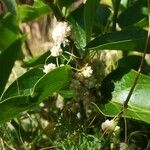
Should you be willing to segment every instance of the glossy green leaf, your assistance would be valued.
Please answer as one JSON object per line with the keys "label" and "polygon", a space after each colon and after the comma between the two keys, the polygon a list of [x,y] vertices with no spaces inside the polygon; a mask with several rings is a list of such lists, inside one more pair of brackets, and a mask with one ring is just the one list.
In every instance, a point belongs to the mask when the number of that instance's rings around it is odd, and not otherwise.
{"label": "glossy green leaf", "polygon": [[136,2],[130,7],[129,7],[126,9],[119,15],[118,20],[119,26],[122,28],[130,26],[135,24],[144,18],[147,17],[148,14],[147,1],[143,0],[141,0]]}
{"label": "glossy green leaf", "polygon": [[19,25],[18,21],[16,17],[9,13],[6,14],[1,16],[0,17],[0,51],[4,50],[5,49],[18,39],[19,33],[19,29],[18,25]]}
{"label": "glossy green leaf", "polygon": [[69,19],[69,20],[72,26],[72,39],[75,41],[76,47],[80,49],[80,48],[84,48],[86,45],[86,35],[84,29],[79,25],[77,21],[76,21],[72,18]]}
{"label": "glossy green leaf", "polygon": [[[150,85],[150,77],[145,75],[141,74],[137,84],[129,102],[127,110],[125,110],[124,116],[128,118],[130,118],[150,123],[150,91],[149,93]],[[123,103],[127,96],[135,78],[137,74],[138,73],[132,70],[127,74],[119,81],[115,83],[115,88],[112,94],[112,100],[107,104],[103,107],[101,107],[102,112],[107,115],[110,116],[115,116],[121,110]]]}
{"label": "glossy green leaf", "polygon": [[110,33],[105,34],[100,36],[92,41],[87,45],[87,48],[90,50],[107,50],[105,49],[111,50],[115,50],[132,51],[142,51],[142,53],[145,46],[145,43],[147,35],[147,32],[145,30],[135,29],[133,30],[126,30]]}
{"label": "glossy green leaf", "polygon": [[[70,71],[70,67],[68,66],[63,66],[65,67],[60,67],[57,69],[56,69],[45,75],[35,84],[33,91],[33,99],[38,100],[38,102],[40,102],[44,99],[51,95],[55,92],[61,89],[69,80]],[[35,98],[34,96],[35,94]]]}
{"label": "glossy green leaf", "polygon": [[84,10],[84,6],[82,6],[80,7],[71,13],[67,18],[67,19],[70,23],[72,27],[72,39],[74,40],[75,44],[78,49],[84,48],[86,45],[86,34],[84,28],[84,18],[83,20],[84,16],[83,14]]}
{"label": "glossy green leaf", "polygon": [[0,57],[0,85],[1,83],[0,90],[0,95],[1,95],[4,89],[7,82],[9,76],[11,72],[12,68],[14,65],[15,60],[17,59],[21,51],[22,39],[23,38],[20,38],[6,49],[1,52]]}
{"label": "glossy green leaf", "polygon": [[[2,98],[6,98],[0,101],[0,124],[4,123],[17,116],[22,112],[35,108],[39,103],[49,96],[51,96],[54,92],[58,92],[62,87],[64,87],[69,80],[70,71],[70,67],[68,66],[63,66],[65,67],[60,67],[43,76],[39,79],[39,77],[43,74],[38,70],[33,69],[18,79],[19,82],[17,83],[20,83],[20,88],[22,89],[19,91],[23,93],[17,95],[17,90],[18,92],[17,86],[14,82],[10,88],[9,87],[7,91],[6,89],[6,94],[4,94]],[[37,76],[35,71],[37,71],[39,72]],[[26,80],[27,86],[25,83]],[[16,86],[16,90],[15,92],[15,88]],[[34,76],[36,77],[31,77]],[[31,82],[33,83],[28,83]],[[25,92],[26,89],[26,94]],[[5,97],[10,97],[8,98]],[[14,95],[13,93],[14,91]]]}
{"label": "glossy green leaf", "polygon": [[149,27],[148,26],[148,17],[146,17],[142,19],[135,24],[133,25],[141,28]]}
{"label": "glossy green leaf", "polygon": [[4,123],[15,117],[18,117],[16,116],[20,115],[20,113],[30,109],[34,107],[33,106],[35,107],[35,104],[30,101],[30,97],[28,96],[19,96],[17,97],[13,97],[9,98],[4,101],[0,102],[0,119],[1,117],[0,122],[0,124]]}
{"label": "glossy green leaf", "polygon": [[14,15],[17,15],[17,8],[16,1],[14,0],[2,0],[6,6],[9,12],[10,12]]}
{"label": "glossy green leaf", "polygon": [[34,68],[25,73],[11,84],[6,90],[3,94],[0,100],[1,101],[8,98],[16,96],[27,96],[31,95],[32,91],[32,89],[35,84],[44,74],[42,68],[38,67]]}
{"label": "glossy green leaf", "polygon": [[99,4],[99,0],[93,0],[95,1],[91,0],[87,0],[85,5],[84,12],[84,19],[85,27],[86,35],[86,39],[87,43],[89,42],[91,37],[93,26],[94,19],[97,7]]}
{"label": "glossy green leaf", "polygon": [[23,22],[25,22],[32,21],[32,20],[37,18],[45,14],[48,14],[50,12],[50,8],[44,3],[41,1],[37,1],[33,4],[35,5],[29,6],[31,5],[21,5],[18,7],[20,20]]}

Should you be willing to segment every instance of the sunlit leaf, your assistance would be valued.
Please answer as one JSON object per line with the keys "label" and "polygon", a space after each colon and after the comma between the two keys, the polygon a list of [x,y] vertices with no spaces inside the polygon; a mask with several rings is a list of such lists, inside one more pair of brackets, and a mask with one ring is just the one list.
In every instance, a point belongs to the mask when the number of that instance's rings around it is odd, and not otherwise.
{"label": "sunlit leaf", "polygon": [[42,68],[38,67],[37,67],[35,68],[34,68],[30,70],[25,73],[20,77],[13,82],[6,90],[3,94],[0,101],[1,101],[8,98],[16,96],[27,96],[31,95],[32,89],[35,84],[44,74]]}
{"label": "sunlit leaf", "polygon": [[50,8],[44,3],[41,1],[37,1],[33,4],[35,5],[29,6],[31,5],[21,5],[18,7],[19,13],[19,17],[22,22],[27,22],[37,18],[45,14],[48,14],[50,12]]}
{"label": "sunlit leaf", "polygon": [[[66,85],[70,78],[70,67],[68,66],[63,66],[65,67],[60,67],[54,70],[49,73],[44,75],[39,79],[39,77],[41,73],[38,74],[38,76],[35,75],[36,73],[34,69],[24,75],[18,79],[21,86],[21,92],[23,92],[19,95],[16,94],[18,90],[18,88],[15,92],[15,87],[17,88],[17,86],[14,82],[6,92],[10,97],[5,99],[1,100],[0,105],[0,124],[4,123],[17,116],[22,112],[26,111],[30,109],[34,109],[40,102],[44,100],[49,96],[50,96],[55,92],[57,92]],[[27,90],[27,93],[22,93],[26,91],[24,90]],[[25,81],[25,79],[27,84],[26,86]],[[36,77],[31,77],[34,75]],[[33,80],[33,81],[30,80],[34,79]],[[36,83],[34,82],[37,81]],[[34,87],[33,85],[34,83]],[[13,93],[14,91],[14,95]]]}
{"label": "sunlit leaf", "polygon": [[69,80],[70,72],[70,67],[68,66],[64,66],[66,67],[61,67],[52,71],[49,73],[43,76],[35,85],[33,91],[33,95],[35,95],[35,100],[38,100],[40,102],[44,99],[48,97],[48,96],[53,94],[55,92],[61,89]]}
{"label": "sunlit leaf", "polygon": [[[128,118],[130,118],[150,123],[150,91],[149,93],[150,85],[150,77],[145,75],[141,74],[137,84],[136,85],[135,89],[130,99],[127,110],[125,110],[124,116]],[[103,113],[109,116],[114,116],[118,114],[121,109],[124,102],[127,96],[135,78],[137,74],[138,73],[132,70],[127,74],[119,81],[118,80],[115,84],[115,88],[112,94],[112,99],[109,103],[102,107],[100,107]]]}

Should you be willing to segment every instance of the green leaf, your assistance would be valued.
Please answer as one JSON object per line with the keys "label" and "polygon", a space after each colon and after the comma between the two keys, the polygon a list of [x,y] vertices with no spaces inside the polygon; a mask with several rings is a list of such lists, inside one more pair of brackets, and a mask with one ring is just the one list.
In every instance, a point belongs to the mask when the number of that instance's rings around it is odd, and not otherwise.
{"label": "green leaf", "polygon": [[70,67],[68,66],[63,66],[65,67],[60,67],[57,69],[56,69],[45,75],[35,84],[33,92],[33,96],[35,95],[34,99],[37,100],[39,101],[37,102],[41,102],[44,99],[51,95],[55,92],[61,89],[69,80],[70,71]]}
{"label": "green leaf", "polygon": [[77,48],[80,49],[84,48],[86,45],[86,34],[84,28],[84,15],[83,17],[84,7],[82,6],[80,7],[71,13],[67,18],[67,19],[70,23],[72,27],[72,38],[74,41]]}
{"label": "green leaf", "polygon": [[[5,97],[12,96],[9,98],[4,99],[1,101],[0,102],[0,124],[4,123],[17,116],[22,112],[35,108],[40,102],[49,96],[50,96],[55,92],[57,92],[68,82],[70,73],[70,67],[68,66],[63,66],[65,67],[60,67],[46,74],[39,79],[39,74],[43,75],[41,74],[43,73],[38,73],[38,76],[34,75],[37,74],[33,71],[37,71],[34,69],[32,70],[21,77],[18,80],[21,86],[22,91],[23,90],[27,89],[27,94],[23,93],[18,96],[16,96],[17,90],[13,89],[17,86],[14,82],[6,92],[6,94],[8,94],[9,95]],[[29,90],[34,83],[34,85],[32,89],[31,88],[32,93],[32,95],[29,95],[31,92],[29,92]],[[35,76],[36,77],[31,77],[31,75]],[[26,86],[25,81],[25,79],[27,84]],[[30,81],[33,79],[35,81]],[[32,82],[31,84],[28,82]],[[36,83],[34,82],[37,81]],[[14,96],[12,97],[13,94]]]}
{"label": "green leaf", "polygon": [[140,21],[133,25],[141,28],[144,28],[148,27],[148,17],[146,17],[140,20]]}
{"label": "green leaf", "polygon": [[67,19],[70,21],[72,28],[72,38],[75,42],[76,47],[80,49],[80,48],[84,48],[86,45],[86,36],[85,32],[81,26],[79,25],[77,21],[76,22],[73,18],[69,18],[71,19]]}
{"label": "green leaf", "polygon": [[96,10],[98,5],[99,5],[99,0],[93,0],[95,1],[91,0],[87,0],[85,5],[84,12],[84,19],[85,27],[86,35],[86,39],[87,43],[89,42],[91,37],[93,26],[94,19]]}
{"label": "green leaf", "polygon": [[107,24],[108,26],[109,18],[111,14],[110,7],[109,9],[108,5],[100,4],[97,6],[97,9],[95,13],[94,18],[93,31],[94,35],[97,35],[95,36],[102,34],[106,29]]}
{"label": "green leaf", "polygon": [[49,13],[50,12],[50,8],[44,3],[41,1],[37,1],[33,4],[35,5],[29,6],[31,5],[21,5],[18,7],[20,20],[23,22],[26,22],[31,21],[41,16]]}
{"label": "green leaf", "polygon": [[17,97],[13,97],[9,98],[4,101],[0,102],[0,119],[1,117],[0,122],[0,124],[4,123],[17,116],[22,112],[23,112],[29,109],[34,108],[32,107],[36,105],[30,101],[30,97],[26,96],[19,96]]}
{"label": "green leaf", "polygon": [[57,0],[57,3],[62,9],[65,5],[65,7],[69,7],[74,1],[75,3],[75,0]]}
{"label": "green leaf", "polygon": [[[128,104],[130,106],[125,111],[124,115],[125,117],[134,119],[150,123],[150,100],[149,102],[150,96],[150,91],[149,93],[150,85],[150,77],[145,75],[141,74],[135,89]],[[137,74],[137,72],[132,70],[127,74],[119,81],[115,83],[115,88],[112,94],[112,99],[109,103],[104,106],[106,107],[101,107],[102,112],[107,115],[110,116],[115,116],[120,111],[127,96],[135,78]]]}
{"label": "green leaf", "polygon": [[71,90],[62,90],[58,93],[65,99],[70,99],[75,95],[75,91]]}
{"label": "green leaf", "polygon": [[147,1],[143,0],[141,0],[136,2],[130,7],[129,7],[126,9],[119,15],[118,20],[119,26],[122,28],[130,26],[135,24],[144,18],[147,17],[148,14]]}
{"label": "green leaf", "polygon": [[100,36],[92,41],[87,45],[87,48],[90,50],[107,50],[105,49],[111,50],[115,50],[132,51],[142,51],[142,53],[145,46],[145,43],[147,35],[147,32],[145,30],[135,29],[133,30],[126,30],[110,33],[105,34]]}
{"label": "green leaf", "polygon": [[32,89],[35,84],[44,74],[41,68],[37,67],[35,68],[34,68],[25,73],[20,77],[13,82],[6,90],[3,94],[0,100],[1,101],[8,98],[16,96],[27,96],[31,95],[32,91]]}
{"label": "green leaf", "polygon": [[17,15],[17,8],[16,1],[14,0],[2,0],[6,6],[9,12],[10,12],[14,15]]}
{"label": "green leaf", "polygon": [[[50,56],[50,51],[48,51],[43,54],[39,56],[33,58],[29,60],[24,62],[23,67],[33,67],[43,64],[45,64],[45,60]],[[47,61],[47,63],[50,62],[55,62],[56,61],[54,57],[50,57]]]}
{"label": "green leaf", "polygon": [[15,60],[17,59],[21,51],[21,47],[23,38],[21,38],[16,41],[6,49],[1,52],[0,57],[0,85],[1,83],[0,90],[0,95],[1,95],[4,89],[7,82],[9,76],[11,72],[12,68],[14,65]]}
{"label": "green leaf", "polygon": [[18,28],[19,24],[18,21],[16,17],[9,13],[8,13],[3,16],[2,14],[0,17],[0,51],[4,50],[5,49],[18,39],[19,33],[19,26]]}

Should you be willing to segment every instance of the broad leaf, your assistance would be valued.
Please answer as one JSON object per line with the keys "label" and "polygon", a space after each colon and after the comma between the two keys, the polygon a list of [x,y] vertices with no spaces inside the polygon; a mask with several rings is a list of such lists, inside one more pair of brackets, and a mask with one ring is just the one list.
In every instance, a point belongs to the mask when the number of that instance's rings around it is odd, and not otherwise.
{"label": "broad leaf", "polygon": [[70,22],[72,26],[72,39],[75,41],[76,47],[80,49],[80,48],[84,48],[86,45],[86,36],[85,32],[82,27],[77,23],[79,22],[77,22],[72,18],[68,19]]}
{"label": "broad leaf", "polygon": [[[68,81],[69,80],[70,68],[69,66],[63,66],[65,67],[60,67],[41,77],[35,84],[33,88],[32,90],[31,88],[32,94],[32,95],[27,94],[23,94],[20,96],[15,96],[5,99],[3,99],[0,103],[0,124],[4,123],[17,116],[22,112],[35,108],[40,102],[49,96],[51,96],[54,92],[58,92]],[[14,95],[12,94],[14,86],[13,87],[9,89],[8,90],[9,94]],[[27,84],[32,79],[30,78],[29,77],[29,81],[26,79]],[[32,74],[33,70],[30,72],[30,76]],[[26,86],[25,83],[21,83],[21,84]],[[25,81],[25,77],[23,80]],[[14,85],[15,87],[16,85],[14,84],[13,82]],[[17,79],[20,80],[22,79]],[[26,76],[27,77],[27,73]],[[34,78],[33,80],[35,80]],[[17,92],[17,89],[16,90]]]}
{"label": "broad leaf", "polygon": [[[43,64],[45,64],[45,60],[50,56],[50,51],[48,51],[43,54],[39,56],[37,56],[33,58],[32,58],[29,60],[24,62],[23,67],[33,67]],[[52,57],[50,57],[47,62],[52,62],[56,60]]]}
{"label": "broad leaf", "polygon": [[19,28],[18,25],[19,25],[18,21],[16,17],[9,13],[5,14],[4,16],[0,16],[0,51],[4,50],[5,49],[18,39]]}
{"label": "broad leaf", "polygon": [[87,0],[85,5],[84,12],[84,19],[85,27],[86,35],[86,39],[87,43],[89,42],[91,37],[93,26],[94,19],[96,10],[98,5],[99,5],[99,0],[93,0],[95,1],[91,0]]}
{"label": "broad leaf", "polygon": [[[149,123],[150,123],[150,91],[149,93],[150,85],[150,77],[145,75],[141,74],[135,89],[128,104],[130,106],[125,111],[124,115],[125,117],[143,121]],[[112,99],[109,103],[104,106],[106,107],[101,107],[102,112],[107,115],[109,116],[113,116],[117,114],[121,110],[123,103],[125,100],[133,83],[133,81],[135,78],[137,74],[138,73],[132,70],[127,74],[119,81],[115,83],[115,88],[112,94]]]}
{"label": "broad leaf", "polygon": [[4,123],[15,117],[17,117],[20,113],[32,108],[33,108],[33,104],[35,108],[35,104],[30,101],[30,97],[28,96],[19,96],[17,97],[13,97],[9,98],[4,101],[0,102],[0,119],[1,117],[0,122],[0,124]]}
{"label": "broad leaf", "polygon": [[35,84],[44,74],[42,70],[42,68],[37,67],[35,68],[34,68],[30,70],[14,81],[6,90],[3,94],[0,100],[1,101],[8,98],[16,96],[27,96],[31,95],[32,89]]}
{"label": "broad leaf", "polygon": [[119,15],[118,22],[121,28],[127,27],[135,24],[144,18],[147,17],[148,13],[147,5],[147,1],[143,0],[142,0],[135,2],[133,6],[129,7],[126,9]]}
{"label": "broad leaf", "polygon": [[37,1],[33,4],[35,5],[29,6],[31,5],[20,5],[18,9],[19,9],[19,16],[21,21],[23,22],[32,21],[32,20],[45,14],[48,14],[50,12],[50,8],[44,3],[41,1]]}
{"label": "broad leaf", "polygon": [[1,52],[0,57],[0,85],[1,83],[0,90],[0,95],[1,95],[4,89],[7,82],[9,76],[11,72],[12,68],[14,65],[15,60],[17,59],[21,51],[22,39],[23,38],[20,38],[6,49]]}
{"label": "broad leaf", "polygon": [[100,36],[92,41],[87,45],[87,48],[90,50],[107,50],[105,49],[111,50],[115,50],[132,51],[143,51],[144,47],[145,47],[145,43],[147,35],[147,32],[145,30],[141,30],[135,29],[133,30],[127,30],[121,31],[110,33],[105,34]]}
{"label": "broad leaf", "polygon": [[[55,92],[61,89],[69,80],[70,71],[70,67],[68,66],[64,66],[66,67],[60,67],[45,75],[35,84],[33,91],[33,99],[38,100],[38,102],[40,102],[44,99],[48,97],[48,96],[53,94]],[[35,94],[35,98],[34,96]]]}
{"label": "broad leaf", "polygon": [[93,31],[94,35],[97,35],[95,36],[102,34],[105,30],[106,26],[108,25],[109,19],[109,18],[111,14],[110,7],[109,9],[108,5],[100,4],[97,6],[97,9],[94,16]]}
{"label": "broad leaf", "polygon": [[67,18],[67,19],[70,23],[72,27],[72,39],[74,40],[75,44],[78,49],[84,48],[86,45],[86,34],[84,28],[84,18],[83,20],[84,16],[83,14],[84,10],[84,7],[82,6],[80,7],[71,13]]}

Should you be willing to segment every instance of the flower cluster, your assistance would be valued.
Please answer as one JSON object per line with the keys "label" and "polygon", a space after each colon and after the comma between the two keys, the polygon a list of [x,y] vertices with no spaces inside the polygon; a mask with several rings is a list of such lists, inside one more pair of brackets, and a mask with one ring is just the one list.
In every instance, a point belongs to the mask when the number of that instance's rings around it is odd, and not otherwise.
{"label": "flower cluster", "polygon": [[90,67],[92,66],[85,65],[81,70],[81,74],[85,77],[87,77],[85,78],[91,77],[91,76],[93,72],[92,68]]}
{"label": "flower cluster", "polygon": [[67,22],[58,22],[56,26],[55,27],[52,32],[53,46],[50,51],[51,52],[51,56],[56,57],[60,56],[62,53],[61,45],[62,43],[64,47],[65,46],[68,45],[69,41],[67,38],[70,34],[71,32],[71,28],[68,24]]}

